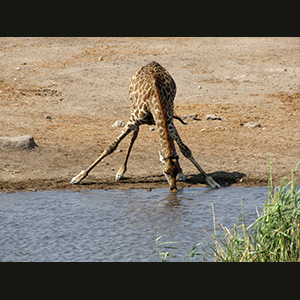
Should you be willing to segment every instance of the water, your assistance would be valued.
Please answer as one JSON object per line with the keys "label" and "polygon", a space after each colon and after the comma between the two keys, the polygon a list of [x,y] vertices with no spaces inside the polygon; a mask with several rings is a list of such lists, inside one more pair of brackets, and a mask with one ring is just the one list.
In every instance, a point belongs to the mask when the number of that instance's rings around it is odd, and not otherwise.
{"label": "water", "polygon": [[[213,234],[213,223],[211,203],[214,204],[216,222],[231,228],[241,214],[241,198],[243,198],[243,204],[246,223],[251,224],[256,218],[256,207],[260,213],[267,198],[267,187],[244,188],[238,187],[215,190],[207,188],[189,188],[181,190],[176,194],[170,193],[168,189],[155,189],[150,192],[143,190],[129,190],[125,191],[113,190],[94,190],[78,192],[62,191],[20,192],[10,194],[0,193],[0,261],[157,261],[155,238],[161,235],[166,235],[159,241],[179,241],[175,249],[169,249],[170,254],[176,255],[171,261],[188,261],[190,249],[199,242],[211,241],[203,229]],[[206,255],[206,261],[214,260]]]}

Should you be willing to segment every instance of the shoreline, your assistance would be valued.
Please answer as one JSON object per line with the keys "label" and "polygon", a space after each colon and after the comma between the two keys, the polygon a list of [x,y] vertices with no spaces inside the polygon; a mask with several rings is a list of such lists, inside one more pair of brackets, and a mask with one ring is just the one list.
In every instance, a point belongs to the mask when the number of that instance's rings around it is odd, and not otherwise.
{"label": "shoreline", "polygon": [[[78,192],[88,190],[113,190],[111,189],[120,190],[143,189],[150,191],[153,189],[162,188],[169,188],[168,184],[164,179],[163,175],[161,176],[154,176],[150,178],[125,179],[119,182],[115,182],[112,178],[112,180],[99,181],[101,180],[92,177],[78,185],[72,185],[65,180],[60,179],[60,180],[55,179],[51,180],[47,179],[18,181],[16,182],[8,181],[0,181],[0,192],[11,193],[25,191],[49,191],[54,190],[61,191],[65,190]],[[253,187],[268,186],[268,180],[246,178],[245,177],[236,182],[230,181],[225,185],[221,185],[221,188],[236,187]],[[202,187],[210,188],[201,179],[201,182],[196,182],[188,178],[187,182],[177,182],[178,190],[189,188]],[[223,182],[227,179],[223,178]]]}

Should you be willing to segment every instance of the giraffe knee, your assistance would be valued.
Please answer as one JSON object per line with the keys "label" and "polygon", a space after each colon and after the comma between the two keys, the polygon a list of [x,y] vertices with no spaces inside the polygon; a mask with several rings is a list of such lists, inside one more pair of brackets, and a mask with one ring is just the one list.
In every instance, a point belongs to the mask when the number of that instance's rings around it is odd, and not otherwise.
{"label": "giraffe knee", "polygon": [[107,155],[111,154],[117,147],[117,144],[110,144],[112,145],[108,145],[105,150],[106,154]]}

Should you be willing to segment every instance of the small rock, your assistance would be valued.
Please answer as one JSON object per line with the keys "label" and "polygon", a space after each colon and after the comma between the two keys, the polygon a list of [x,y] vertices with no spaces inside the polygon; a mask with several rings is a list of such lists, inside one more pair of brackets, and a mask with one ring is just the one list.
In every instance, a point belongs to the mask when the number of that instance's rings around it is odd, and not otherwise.
{"label": "small rock", "polygon": [[35,142],[33,137],[29,135],[24,135],[26,136],[10,137],[0,137],[0,147],[13,150],[19,150],[32,149],[39,146],[35,143]]}
{"label": "small rock", "polygon": [[182,116],[181,119],[184,120],[198,120],[198,121],[202,119],[198,118],[198,117],[197,113],[192,113],[194,114],[186,115]]}
{"label": "small rock", "polygon": [[101,55],[100,57],[99,55],[98,62],[103,61],[103,56]]}
{"label": "small rock", "polygon": [[211,115],[206,115],[206,120],[221,120],[221,117],[213,114]]}
{"label": "small rock", "polygon": [[44,118],[48,119],[52,119],[53,118],[49,115],[48,115]]}
{"label": "small rock", "polygon": [[215,127],[216,130],[226,130],[226,127],[220,126]]}
{"label": "small rock", "polygon": [[155,131],[155,128],[154,127],[150,127],[149,130],[150,131]]}
{"label": "small rock", "polygon": [[262,127],[260,123],[254,122],[251,122],[244,124],[244,128],[245,127],[251,128]]}
{"label": "small rock", "polygon": [[112,128],[116,129],[117,128],[124,127],[125,125],[125,123],[123,121],[119,120],[115,121],[115,122],[112,126]]}

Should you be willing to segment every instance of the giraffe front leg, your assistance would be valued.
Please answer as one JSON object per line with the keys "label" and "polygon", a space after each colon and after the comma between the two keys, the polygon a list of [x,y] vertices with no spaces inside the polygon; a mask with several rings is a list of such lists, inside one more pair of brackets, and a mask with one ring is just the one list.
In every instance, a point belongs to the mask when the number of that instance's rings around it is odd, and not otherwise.
{"label": "giraffe front leg", "polygon": [[82,180],[88,175],[86,171],[84,170],[82,170],[77,176],[73,177],[71,181],[69,182],[72,184],[79,184],[81,181]]}
{"label": "giraffe front leg", "polygon": [[130,145],[127,152],[125,160],[123,164],[120,168],[116,175],[115,180],[116,178],[116,182],[117,181],[121,180],[124,176],[127,169],[127,164],[129,157],[130,154],[134,143],[138,135],[139,131],[139,126],[135,127],[131,140]]}
{"label": "giraffe front leg", "polygon": [[216,182],[214,180],[211,176],[207,175],[206,173],[200,166],[194,158],[190,152],[189,160],[194,164],[194,165],[205,177],[206,182],[210,187],[214,189],[219,188],[220,188],[220,185]]}
{"label": "giraffe front leg", "polygon": [[214,180],[211,176],[207,175],[206,173],[197,162],[194,158],[191,151],[182,141],[175,127],[174,126],[173,135],[174,133],[174,138],[176,141],[183,155],[191,161],[195,167],[199,170],[201,174],[205,176],[206,183],[213,189],[220,188],[220,185],[216,182]]}
{"label": "giraffe front leg", "polygon": [[77,176],[73,177],[71,181],[69,182],[72,184],[78,184],[86,177],[87,177],[90,172],[101,160],[115,151],[121,141],[122,140],[133,130],[134,130],[135,125],[130,122],[128,122],[125,128],[115,141],[106,147],[106,148],[103,152],[86,170],[82,170]]}
{"label": "giraffe front leg", "polygon": [[115,180],[118,181],[119,181],[124,178],[125,173],[127,169],[127,165],[126,167],[125,162],[120,168],[117,173],[115,177]]}
{"label": "giraffe front leg", "polygon": [[220,188],[220,185],[216,182],[214,181],[212,177],[207,175],[206,177],[206,181],[209,186],[214,189],[216,189]]}

